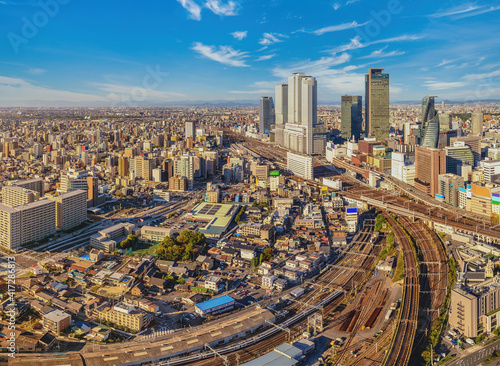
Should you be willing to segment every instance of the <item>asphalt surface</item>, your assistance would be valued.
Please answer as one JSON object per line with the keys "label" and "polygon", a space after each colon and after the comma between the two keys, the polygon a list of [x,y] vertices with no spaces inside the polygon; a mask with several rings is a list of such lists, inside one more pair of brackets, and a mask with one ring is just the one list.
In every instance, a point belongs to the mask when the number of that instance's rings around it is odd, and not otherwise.
{"label": "asphalt surface", "polygon": [[474,366],[479,365],[491,355],[495,351],[500,349],[500,340],[481,348],[477,351],[466,356],[450,364],[450,366]]}

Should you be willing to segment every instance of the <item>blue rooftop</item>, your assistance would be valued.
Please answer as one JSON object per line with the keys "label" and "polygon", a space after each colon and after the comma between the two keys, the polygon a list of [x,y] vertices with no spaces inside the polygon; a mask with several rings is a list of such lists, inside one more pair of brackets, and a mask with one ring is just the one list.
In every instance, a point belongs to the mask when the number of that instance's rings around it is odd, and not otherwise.
{"label": "blue rooftop", "polygon": [[227,295],[225,295],[200,303],[197,304],[196,307],[203,311],[215,307],[230,303],[230,302],[235,301],[233,298]]}

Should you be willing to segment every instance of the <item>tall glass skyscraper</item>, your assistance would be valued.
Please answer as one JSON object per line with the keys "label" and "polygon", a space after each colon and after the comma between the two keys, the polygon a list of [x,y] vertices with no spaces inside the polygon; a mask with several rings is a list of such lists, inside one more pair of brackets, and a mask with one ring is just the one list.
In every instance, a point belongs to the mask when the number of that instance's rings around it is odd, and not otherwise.
{"label": "tall glass skyscraper", "polygon": [[422,101],[422,115],[423,120],[422,129],[421,146],[437,148],[439,140],[439,117],[437,112],[435,109],[435,96],[425,96]]}
{"label": "tall glass skyscraper", "polygon": [[341,137],[346,140],[350,140],[354,136],[355,141],[358,141],[360,137],[362,128],[362,96],[352,96],[346,95],[341,97]]}
{"label": "tall glass skyscraper", "polygon": [[389,137],[389,132],[390,128],[389,121],[389,74],[382,74],[383,68],[371,68],[365,78],[366,87],[365,88],[366,95],[365,96],[365,121],[367,136],[375,137],[378,141],[383,142]]}
{"label": "tall glass skyscraper", "polygon": [[274,122],[274,114],[273,97],[261,97],[259,105],[259,133],[266,133],[270,132],[271,126]]}

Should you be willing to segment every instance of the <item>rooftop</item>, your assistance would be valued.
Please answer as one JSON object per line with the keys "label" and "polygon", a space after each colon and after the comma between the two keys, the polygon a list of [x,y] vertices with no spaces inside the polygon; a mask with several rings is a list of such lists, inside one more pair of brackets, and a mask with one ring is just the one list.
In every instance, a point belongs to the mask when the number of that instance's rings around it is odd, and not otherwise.
{"label": "rooftop", "polygon": [[225,295],[200,303],[199,303],[195,306],[197,307],[201,310],[206,310],[215,307],[227,304],[235,301],[236,300],[227,295]]}

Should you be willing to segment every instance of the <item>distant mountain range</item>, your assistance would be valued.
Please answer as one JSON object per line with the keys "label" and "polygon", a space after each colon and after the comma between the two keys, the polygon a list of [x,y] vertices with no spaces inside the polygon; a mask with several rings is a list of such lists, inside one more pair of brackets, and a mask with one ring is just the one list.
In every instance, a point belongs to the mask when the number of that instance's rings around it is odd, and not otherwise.
{"label": "distant mountain range", "polygon": [[[86,102],[80,103],[61,101],[56,102],[28,101],[16,105],[12,104],[12,107],[157,107],[178,106],[189,107],[187,106],[200,107],[254,107],[259,105],[259,99],[243,100],[232,101],[224,100],[202,101],[179,101],[159,103],[143,102],[129,103],[118,103],[112,104],[108,102],[96,102],[90,103]],[[486,100],[444,100],[446,105],[455,104],[475,104],[500,103],[500,99],[488,99]],[[408,100],[404,101],[393,101],[390,105],[417,105],[422,102],[419,100]],[[319,101],[318,104],[321,105],[340,106],[339,102],[333,103],[330,101]],[[7,105],[0,105],[0,108],[7,108]]]}

